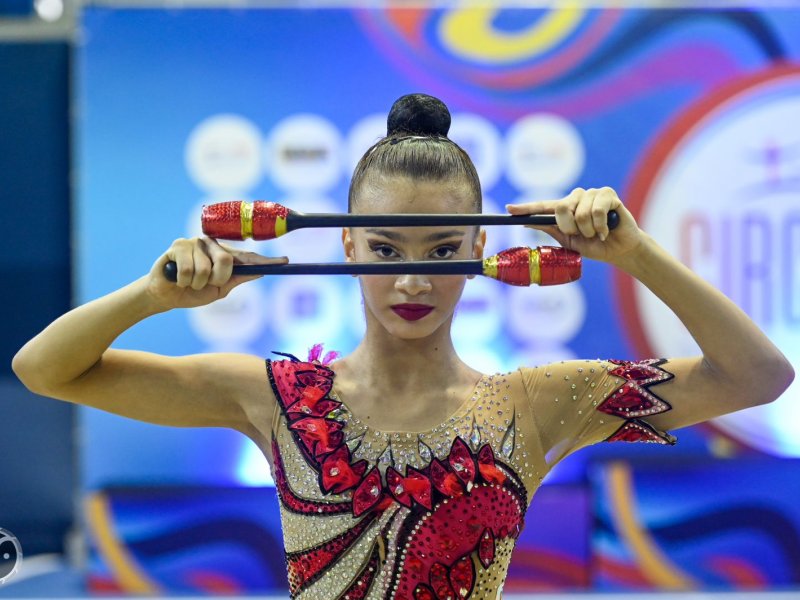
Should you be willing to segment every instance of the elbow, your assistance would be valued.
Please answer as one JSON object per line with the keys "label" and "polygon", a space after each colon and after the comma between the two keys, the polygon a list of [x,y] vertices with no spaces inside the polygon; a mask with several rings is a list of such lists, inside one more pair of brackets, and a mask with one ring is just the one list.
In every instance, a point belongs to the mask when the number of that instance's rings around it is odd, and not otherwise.
{"label": "elbow", "polygon": [[787,390],[794,380],[795,376],[795,371],[792,365],[784,355],[779,352],[777,356],[770,359],[766,365],[757,371],[762,375],[757,378],[759,382],[759,389],[756,393],[759,400],[758,405],[767,404],[776,400]]}
{"label": "elbow", "polygon": [[32,391],[31,386],[31,368],[24,356],[26,350],[22,349],[13,356],[15,357],[11,359],[11,369],[25,387]]}
{"label": "elbow", "polygon": [[13,357],[11,366],[14,373],[21,383],[31,392],[42,395],[48,395],[43,384],[44,377],[42,376],[44,369],[26,356],[25,348],[23,348]]}
{"label": "elbow", "polygon": [[795,371],[793,365],[782,354],[782,365],[781,372],[779,379],[781,387],[776,398],[786,391],[793,382],[795,378]]}
{"label": "elbow", "polygon": [[[736,411],[768,404],[778,399],[789,387],[794,380],[795,374],[793,366],[776,347],[775,352],[762,356],[759,360],[750,362],[740,363],[734,373],[728,372],[724,374],[716,370],[717,380],[732,403],[736,405]],[[708,365],[712,370],[714,366]]]}
{"label": "elbow", "polygon": [[28,373],[30,372],[30,367],[24,355],[25,353],[23,348],[15,354],[12,360],[11,367],[14,373],[21,382],[27,386]]}

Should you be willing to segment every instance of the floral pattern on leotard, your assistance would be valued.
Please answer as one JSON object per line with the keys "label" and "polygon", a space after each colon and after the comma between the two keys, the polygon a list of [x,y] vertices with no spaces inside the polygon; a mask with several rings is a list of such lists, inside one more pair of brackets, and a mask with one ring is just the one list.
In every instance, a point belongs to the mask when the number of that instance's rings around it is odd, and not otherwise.
{"label": "floral pattern on leotard", "polygon": [[[320,496],[310,499],[295,492],[284,465],[284,448],[273,437],[274,478],[283,510],[310,519],[307,527],[316,527],[313,519],[349,518],[314,545],[285,552],[291,598],[320,597],[316,584],[328,573],[334,573],[351,556],[356,545],[365,548],[347,576],[350,582],[339,586],[332,598],[374,598],[408,600],[438,600],[474,597],[485,598],[490,589],[498,590],[497,571],[490,572],[500,552],[503,556],[503,578],[510,552],[523,527],[529,494],[521,476],[508,460],[515,452],[513,436],[506,434],[493,445],[480,437],[454,435],[445,454],[428,453],[425,466],[397,468],[394,463],[380,470],[376,462],[353,458],[359,443],[357,437],[347,439],[347,410],[332,394],[334,372],[319,360],[321,347],[314,347],[310,360],[302,361],[288,354],[288,360],[267,361],[267,372],[288,432],[309,471],[315,473]],[[673,376],[659,368],[661,361],[627,362],[614,360],[606,370],[625,381],[595,406],[597,412],[625,419],[608,440],[675,442],[653,428],[642,418],[671,409],[669,405],[648,388]],[[514,431],[515,412],[509,430]]]}
{"label": "floral pattern on leotard", "polygon": [[[364,460],[354,461],[342,434],[343,424],[339,419],[341,403],[329,398],[333,374],[326,365],[292,359],[268,363],[268,373],[288,424],[303,455],[318,474],[320,488],[324,494],[346,494],[352,501],[325,503],[305,501],[292,492],[282,468],[280,447],[273,441],[276,485],[282,502],[290,510],[310,515],[341,513],[349,508],[354,518],[362,518],[352,528],[322,546],[286,555],[292,596],[315,581],[363,532],[379,515],[395,503],[410,510],[399,530],[398,542],[405,550],[397,559],[396,582],[399,596],[417,599],[466,598],[472,593],[475,575],[471,557],[474,553],[485,569],[495,560],[495,538],[517,538],[522,529],[527,495],[519,476],[508,466],[496,460],[491,444],[485,443],[475,453],[462,438],[456,436],[445,459],[434,457],[424,469],[407,468],[404,474],[390,465],[383,479],[377,466],[369,467]],[[462,527],[454,527],[458,512],[479,511],[485,517],[468,519]]]}

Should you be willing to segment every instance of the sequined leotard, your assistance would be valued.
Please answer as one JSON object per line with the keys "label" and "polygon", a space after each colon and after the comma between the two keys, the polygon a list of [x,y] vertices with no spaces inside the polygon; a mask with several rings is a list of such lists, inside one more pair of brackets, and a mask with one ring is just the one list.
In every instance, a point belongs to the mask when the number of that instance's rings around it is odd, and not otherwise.
{"label": "sequined leotard", "polygon": [[483,600],[500,598],[515,541],[523,527],[525,512],[541,481],[553,465],[575,449],[601,440],[648,441],[672,445],[674,437],[653,428],[642,418],[671,409],[648,388],[673,377],[655,360],[633,363],[617,361],[572,361],[482,377],[460,409],[442,424],[422,433],[385,432],[372,429],[351,414],[345,402],[335,393],[334,371],[318,361],[303,361],[293,358],[266,362],[268,378],[279,403],[272,422],[273,473],[279,497],[291,598],[314,599]]}

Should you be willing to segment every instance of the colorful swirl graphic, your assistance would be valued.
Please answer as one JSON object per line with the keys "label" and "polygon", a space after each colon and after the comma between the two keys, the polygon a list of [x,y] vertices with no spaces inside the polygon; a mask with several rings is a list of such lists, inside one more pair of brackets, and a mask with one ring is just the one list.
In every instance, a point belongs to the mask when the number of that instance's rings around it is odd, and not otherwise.
{"label": "colorful swirl graphic", "polygon": [[[500,117],[517,118],[534,110],[552,111],[571,119],[596,114],[641,97],[661,93],[667,88],[712,87],[734,78],[744,64],[753,60],[782,61],[786,53],[776,34],[761,15],[748,11],[692,11],[686,10],[632,11],[567,8],[539,9],[503,9],[488,7],[445,9],[389,9],[385,11],[356,11],[356,18],[376,48],[424,89],[470,108]],[[747,56],[733,50],[729,40],[743,34],[752,43]],[[678,30],[685,31],[688,24],[694,25],[691,34],[674,35]]]}
{"label": "colorful swirl graphic", "polygon": [[534,15],[533,23],[520,27],[504,28],[497,21],[504,11],[498,8],[484,7],[475,8],[457,9],[445,14],[439,24],[439,33],[442,45],[450,50],[453,55],[480,63],[487,63],[500,66],[524,62],[535,59],[559,46],[578,29],[585,17],[585,11],[577,8],[563,8],[553,9]]}

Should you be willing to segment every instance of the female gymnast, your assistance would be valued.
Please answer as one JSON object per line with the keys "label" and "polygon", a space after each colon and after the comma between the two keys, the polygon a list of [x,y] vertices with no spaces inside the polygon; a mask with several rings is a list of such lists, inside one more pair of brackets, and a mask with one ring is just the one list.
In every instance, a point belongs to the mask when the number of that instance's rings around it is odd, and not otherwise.
{"label": "female gymnast", "polygon": [[[232,264],[275,264],[287,261],[229,249],[211,238],[177,239],[143,277],[110,294],[66,313],[25,345],[12,361],[15,373],[33,392],[156,424],[186,427],[229,427],[249,436],[267,456],[278,489],[290,591],[292,598],[437,600],[500,598],[511,555],[532,496],[549,470],[571,452],[599,441],[645,441],[672,445],[674,438],[666,432],[776,399],[793,380],[793,369],[784,356],[740,309],[713,287],[669,255],[638,226],[613,189],[577,189],[561,200],[508,205],[511,214],[555,213],[557,225],[542,227],[559,243],[591,259],[605,261],[637,278],[672,309],[697,341],[703,356],[639,361],[580,360],[520,368],[507,374],[481,374],[460,359],[450,338],[453,315],[468,275],[372,275],[360,277],[367,331],[357,348],[347,357],[322,356],[317,345],[305,361],[288,355],[279,361],[238,354],[208,354],[174,357],[109,348],[117,335],[155,313],[210,304],[253,277],[232,275]],[[355,171],[348,196],[352,213],[480,213],[481,189],[475,168],[464,150],[446,137],[450,119],[446,106],[433,97],[415,94],[397,100],[388,118],[388,135],[365,152]],[[481,259],[487,234],[476,227],[344,228],[342,238],[347,262]],[[161,271],[168,260],[177,262],[178,283],[167,282]],[[619,227],[609,232],[605,219],[611,209],[620,215]]]}

